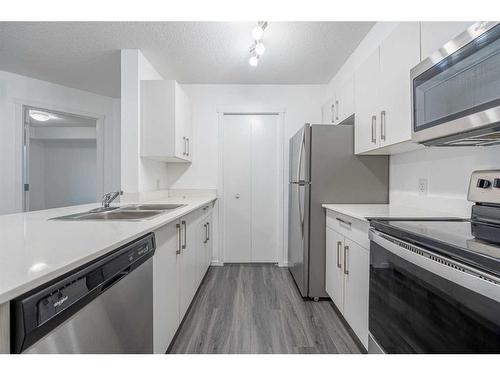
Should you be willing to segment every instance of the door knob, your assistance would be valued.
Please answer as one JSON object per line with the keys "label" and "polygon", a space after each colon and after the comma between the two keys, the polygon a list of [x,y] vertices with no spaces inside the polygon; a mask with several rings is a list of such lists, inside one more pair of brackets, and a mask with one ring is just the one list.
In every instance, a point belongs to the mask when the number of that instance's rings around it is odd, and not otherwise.
{"label": "door knob", "polygon": [[240,194],[238,192],[235,196],[235,199],[239,199],[240,198]]}

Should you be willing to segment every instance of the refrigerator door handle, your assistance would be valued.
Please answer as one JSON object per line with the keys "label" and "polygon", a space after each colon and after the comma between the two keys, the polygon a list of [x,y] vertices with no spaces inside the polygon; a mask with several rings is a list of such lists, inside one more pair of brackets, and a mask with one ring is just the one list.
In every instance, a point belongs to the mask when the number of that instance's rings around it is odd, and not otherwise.
{"label": "refrigerator door handle", "polygon": [[303,239],[304,237],[304,221],[302,209],[301,204],[300,189],[301,185],[299,184],[297,184],[297,192],[298,202],[299,214],[301,233]]}
{"label": "refrigerator door handle", "polygon": [[299,150],[298,160],[297,171],[297,181],[301,182],[301,175],[300,177],[302,166],[302,158],[303,150],[305,146],[305,128],[303,131],[302,138]]}

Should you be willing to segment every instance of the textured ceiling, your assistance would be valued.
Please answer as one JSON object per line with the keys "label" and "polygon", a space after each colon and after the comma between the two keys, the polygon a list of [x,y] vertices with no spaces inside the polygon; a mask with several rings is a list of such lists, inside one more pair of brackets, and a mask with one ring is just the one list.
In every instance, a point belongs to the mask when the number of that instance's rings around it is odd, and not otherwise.
{"label": "textured ceiling", "polygon": [[266,51],[257,67],[253,68],[248,64],[249,48],[252,42],[251,31],[256,23],[250,22],[0,22],[0,69],[113,97],[120,97],[120,49],[133,48],[141,49],[144,54],[166,79],[175,79],[182,83],[292,84],[310,84],[325,83],[330,80],[373,25],[373,22],[270,22],[264,36]]}

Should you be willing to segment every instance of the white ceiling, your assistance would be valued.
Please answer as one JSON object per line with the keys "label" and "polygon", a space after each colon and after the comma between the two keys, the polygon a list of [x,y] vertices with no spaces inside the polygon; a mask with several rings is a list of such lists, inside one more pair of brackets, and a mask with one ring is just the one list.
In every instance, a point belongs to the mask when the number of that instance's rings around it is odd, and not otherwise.
{"label": "white ceiling", "polygon": [[182,83],[286,84],[312,84],[327,83],[338,70],[373,25],[373,22],[270,22],[264,36],[266,50],[257,68],[248,65],[249,49],[252,42],[251,32],[255,22],[0,22],[0,69],[113,97],[120,97],[120,49],[139,48],[166,79],[175,79]]}

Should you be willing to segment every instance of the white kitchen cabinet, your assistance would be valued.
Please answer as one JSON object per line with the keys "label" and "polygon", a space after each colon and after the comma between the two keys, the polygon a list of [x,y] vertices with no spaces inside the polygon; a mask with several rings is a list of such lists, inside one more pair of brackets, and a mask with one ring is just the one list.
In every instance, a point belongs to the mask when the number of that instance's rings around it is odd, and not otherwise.
{"label": "white kitchen cabinet", "polygon": [[181,219],[181,243],[180,266],[180,317],[183,318],[195,294],[200,282],[199,261],[203,249],[199,240],[199,222],[203,214],[203,210],[197,210],[187,215]]}
{"label": "white kitchen cabinet", "polygon": [[325,124],[334,124],[335,122],[335,96],[334,94],[327,102],[323,104],[322,109],[322,123]]}
{"label": "white kitchen cabinet", "polygon": [[380,127],[377,135],[380,147],[392,145],[411,140],[411,89],[410,72],[411,68],[418,64],[420,60],[419,42],[420,38],[418,22],[402,22],[396,28],[380,46],[380,93],[378,97],[380,101],[378,114]]}
{"label": "white kitchen cabinet", "polygon": [[368,341],[368,316],[369,308],[368,304],[369,300],[369,250],[362,247],[360,245],[346,237],[344,241],[344,250],[343,254],[345,258],[343,263],[344,269],[344,315],[346,320],[367,349]]}
{"label": "white kitchen cabinet", "polygon": [[473,24],[472,20],[467,22],[421,22],[421,60],[425,59],[440,48],[446,43],[464,31]]}
{"label": "white kitchen cabinet", "polygon": [[[153,307],[154,353],[165,353],[197,290],[204,275],[208,269],[211,258],[211,232],[199,230],[206,223],[212,223],[212,202],[203,207],[186,215],[180,219],[161,227],[155,231],[156,249],[153,259],[153,273],[154,303]],[[210,239],[205,242],[206,236]],[[209,250],[210,255],[206,255]]]}
{"label": "white kitchen cabinet", "polygon": [[350,77],[334,88],[334,93],[331,97],[322,107],[322,123],[335,124],[335,125],[339,124],[349,117],[354,114],[354,77]]}
{"label": "white kitchen cabinet", "polygon": [[420,61],[420,31],[418,22],[401,22],[368,58],[363,62],[355,73],[355,153],[382,154],[389,154],[412,150],[419,147],[411,142],[411,112],[410,69]]}
{"label": "white kitchen cabinet", "polygon": [[170,80],[141,81],[141,125],[142,129],[141,146],[141,157],[168,162],[190,162],[192,158],[192,141],[191,108],[189,98],[183,89],[176,81]]}
{"label": "white kitchen cabinet", "polygon": [[326,260],[325,275],[326,283],[325,287],[328,294],[363,345],[367,348],[368,340],[369,262],[369,254],[368,223],[328,210],[326,216]]}
{"label": "white kitchen cabinet", "polygon": [[342,259],[344,236],[335,231],[327,226],[326,231],[326,265],[327,263],[326,272],[326,291],[341,313],[344,313],[344,277],[342,267]]}
{"label": "white kitchen cabinet", "polygon": [[375,149],[379,146],[379,139],[377,131],[377,125],[380,118],[378,117],[379,99],[380,62],[379,51],[377,47],[360,66],[355,73],[354,82],[355,108],[355,153],[358,154]]}
{"label": "white kitchen cabinet", "polygon": [[354,114],[355,109],[354,106],[354,78],[352,75],[339,85],[337,92],[335,103],[335,123],[338,124],[342,122]]}
{"label": "white kitchen cabinet", "polygon": [[166,351],[180,323],[179,308],[180,289],[179,284],[179,263],[178,248],[180,232],[178,227],[180,222],[176,221],[162,227],[155,231],[156,250],[153,259],[153,288],[154,302],[153,323],[154,331],[153,341],[154,353],[164,354]]}

